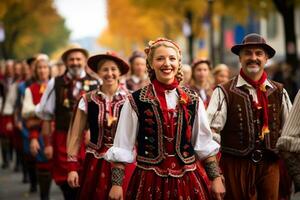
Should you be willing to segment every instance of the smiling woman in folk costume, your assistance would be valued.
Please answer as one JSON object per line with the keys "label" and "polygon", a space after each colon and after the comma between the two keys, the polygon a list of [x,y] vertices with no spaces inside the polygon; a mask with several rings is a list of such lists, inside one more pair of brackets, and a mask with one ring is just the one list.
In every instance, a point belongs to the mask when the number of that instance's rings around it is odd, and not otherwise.
{"label": "smiling woman in folk costume", "polygon": [[35,76],[37,80],[31,84],[27,89],[26,87],[25,93],[22,110],[22,116],[29,131],[30,147],[30,151],[33,156],[36,157],[37,162],[36,166],[37,170],[37,174],[39,185],[40,190],[40,195],[41,199],[49,199],[49,194],[51,183],[51,175],[50,171],[51,167],[51,163],[47,160],[43,152],[44,146],[41,133],[41,120],[36,116],[35,111],[35,106],[39,103],[47,85],[49,79],[50,73],[50,69],[49,64],[47,59],[43,58],[44,59],[37,59],[35,62]]}
{"label": "smiling woman in folk costume", "polygon": [[204,180],[196,163],[197,159],[204,160],[207,173],[212,182],[212,195],[218,199],[222,199],[225,191],[221,179],[218,166],[215,157],[219,149],[219,145],[213,141],[202,100],[194,92],[178,85],[182,79],[181,64],[181,52],[178,46],[173,41],[161,38],[149,44],[145,51],[147,55],[147,64],[148,72],[151,83],[129,96],[122,109],[113,146],[108,151],[105,156],[107,160],[114,162],[112,172],[112,187],[110,193],[110,199],[122,199],[122,183],[124,172],[125,163],[132,163],[135,159],[134,146],[137,142],[137,165],[130,182],[126,195],[126,199],[211,199],[210,195]]}
{"label": "smiling woman in folk costume", "polygon": [[[111,164],[103,159],[105,153],[112,145],[120,111],[124,103],[127,98],[128,92],[121,87],[119,83],[120,76],[126,74],[130,68],[123,60],[116,56],[111,54],[99,54],[89,58],[88,63],[89,67],[95,72],[96,72],[103,82],[99,89],[93,91],[83,96],[80,101],[72,124],[71,124],[68,136],[67,149],[70,165],[76,165],[77,161],[77,156],[83,129],[89,123],[90,133],[90,140],[87,146],[85,162],[84,163],[84,169],[79,181],[78,173],[74,170],[69,173],[68,178],[69,185],[72,187],[80,187],[78,199],[108,199],[109,191],[111,187]],[[130,171],[128,175],[130,179]]]}

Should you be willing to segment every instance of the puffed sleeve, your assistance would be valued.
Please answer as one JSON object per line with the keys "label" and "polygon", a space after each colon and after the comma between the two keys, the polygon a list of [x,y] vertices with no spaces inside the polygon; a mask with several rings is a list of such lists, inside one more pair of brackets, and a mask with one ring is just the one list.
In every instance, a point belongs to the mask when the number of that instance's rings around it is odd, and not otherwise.
{"label": "puffed sleeve", "polygon": [[220,146],[218,143],[213,140],[212,136],[212,132],[209,125],[206,111],[203,103],[201,99],[199,97],[199,104],[198,108],[194,122],[192,132],[192,143],[194,147],[194,150],[198,156],[200,160],[203,160],[211,156],[213,156],[217,154],[219,150]]}
{"label": "puffed sleeve", "polygon": [[35,116],[35,108],[36,106],[34,105],[31,91],[29,88],[26,88],[25,93],[22,109],[22,116],[23,118],[27,118],[33,116]]}
{"label": "puffed sleeve", "polygon": [[208,120],[213,133],[213,139],[219,143],[221,142],[221,140],[220,131],[224,128],[227,118],[227,105],[223,91],[218,87],[214,90],[207,109]]}
{"label": "puffed sleeve", "polygon": [[135,160],[134,146],[135,144],[138,128],[138,118],[136,113],[132,107],[128,99],[125,102],[121,111],[119,120],[114,140],[113,146],[107,151],[105,155],[105,159],[108,161],[117,162],[129,163],[133,163]]}
{"label": "puffed sleeve", "polygon": [[48,83],[45,91],[42,96],[40,103],[36,106],[35,111],[36,114],[40,119],[45,120],[50,120],[53,118],[55,109],[55,103],[56,95],[54,89],[55,80],[53,77]]}

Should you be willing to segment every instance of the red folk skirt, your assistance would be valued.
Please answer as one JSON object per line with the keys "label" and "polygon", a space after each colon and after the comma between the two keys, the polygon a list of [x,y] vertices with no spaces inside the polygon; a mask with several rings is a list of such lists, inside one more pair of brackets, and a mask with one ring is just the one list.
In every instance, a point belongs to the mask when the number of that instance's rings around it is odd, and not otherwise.
{"label": "red folk skirt", "polygon": [[[82,173],[80,177],[80,187],[79,194],[77,199],[83,200],[87,199],[91,200],[108,199],[109,192],[111,188],[111,164],[102,158],[98,159],[91,153],[87,153],[85,159]],[[135,164],[128,164],[125,169],[125,178],[123,184],[123,189],[125,195],[127,188],[130,179],[135,167]]]}
{"label": "red folk skirt", "polygon": [[[0,119],[0,136],[3,137],[11,139],[13,138],[15,129],[14,126],[14,122],[13,115],[8,115],[6,116],[1,116]],[[7,128],[8,124],[11,124],[12,126],[12,130],[8,130]]]}
{"label": "red folk skirt", "polygon": [[[57,184],[59,185],[65,183],[67,180],[69,169],[69,163],[67,160],[67,151],[66,146],[67,136],[67,132],[63,131],[61,131],[55,130],[52,137],[53,153],[53,157],[52,162],[53,166],[51,171],[52,173],[52,177],[56,183]],[[80,164],[82,165],[84,159],[85,153],[85,146],[83,141],[79,151],[78,158]],[[79,169],[80,173],[81,169]]]}
{"label": "red folk skirt", "polygon": [[204,170],[201,165],[197,163],[197,168],[193,171],[187,171],[183,176],[178,178],[169,176],[167,177],[162,177],[158,175],[152,170],[145,170],[137,166],[132,176],[126,195],[126,199],[134,200],[171,200],[175,199],[196,200],[206,200],[211,199],[206,177],[203,176]]}

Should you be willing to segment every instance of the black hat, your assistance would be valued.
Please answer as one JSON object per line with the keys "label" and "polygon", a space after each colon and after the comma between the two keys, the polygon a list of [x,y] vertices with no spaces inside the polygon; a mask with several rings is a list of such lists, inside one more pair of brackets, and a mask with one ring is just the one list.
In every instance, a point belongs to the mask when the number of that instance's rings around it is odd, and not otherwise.
{"label": "black hat", "polygon": [[266,43],[265,39],[261,36],[260,35],[255,33],[253,33],[246,35],[243,39],[242,44],[238,44],[233,46],[231,49],[231,50],[234,54],[239,55],[241,49],[247,46],[253,45],[257,45],[262,47],[266,52],[268,54],[269,58],[271,58],[275,55],[276,51],[270,46],[267,44]]}
{"label": "black hat", "polygon": [[70,53],[78,51],[79,52],[83,53],[86,58],[88,58],[89,54],[87,50],[82,48],[72,48],[67,50],[62,54],[61,58],[65,64],[66,60],[67,62],[67,58]]}
{"label": "black hat", "polygon": [[99,62],[104,59],[111,60],[113,60],[117,64],[122,75],[126,74],[129,70],[129,65],[123,60],[114,54],[109,52],[105,53],[107,54],[101,54],[95,55],[90,57],[87,62],[89,67],[95,72],[97,73],[98,65]]}

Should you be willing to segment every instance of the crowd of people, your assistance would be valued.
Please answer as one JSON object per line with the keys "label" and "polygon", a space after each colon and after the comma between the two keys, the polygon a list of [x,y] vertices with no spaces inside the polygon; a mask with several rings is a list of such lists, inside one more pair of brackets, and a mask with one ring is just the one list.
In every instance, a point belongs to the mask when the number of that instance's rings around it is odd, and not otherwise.
{"label": "crowd of people", "polygon": [[[52,64],[46,54],[38,54],[24,61],[6,60],[1,67],[0,84],[0,135],[3,170],[10,170],[12,165],[15,172],[22,172],[23,183],[29,183],[29,193],[39,192],[41,200],[50,199],[50,189],[52,180],[60,187],[65,200],[80,199],[190,199],[204,200],[213,199],[244,200],[251,199],[288,200],[292,193],[300,190],[299,153],[299,141],[300,135],[297,126],[299,115],[298,96],[293,109],[288,93],[282,84],[269,79],[264,67],[267,61],[275,55],[275,51],[259,34],[247,34],[241,44],[234,45],[231,51],[238,56],[241,67],[239,73],[233,73],[234,69],[223,64],[212,66],[208,58],[198,58],[190,65],[182,64],[182,50],[173,40],[162,38],[149,42],[144,51],[134,51],[127,62],[115,53],[111,52],[89,56],[89,52],[82,48],[71,48],[64,52],[58,64]],[[290,118],[289,112],[293,110]]]}

